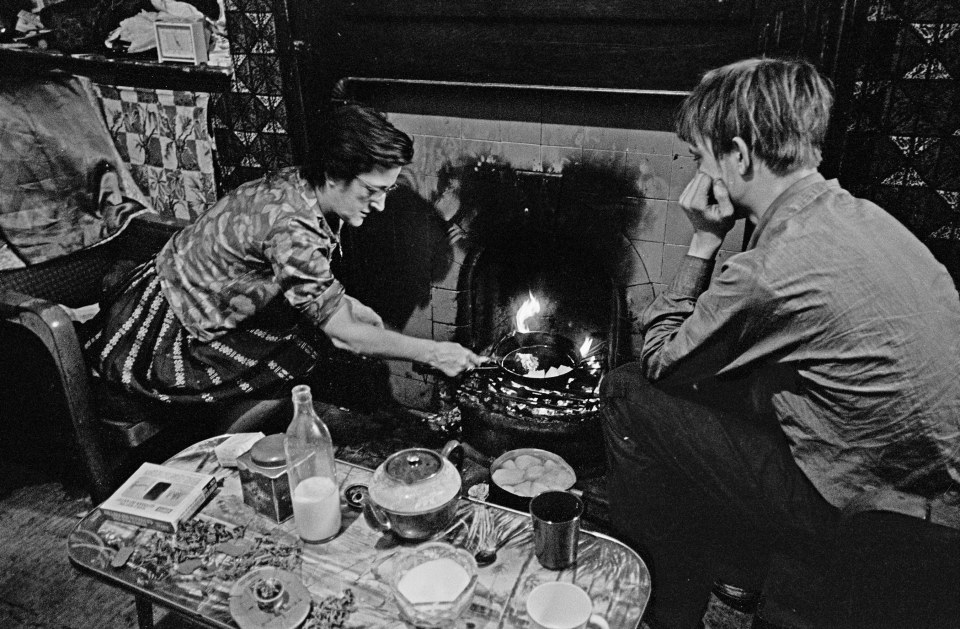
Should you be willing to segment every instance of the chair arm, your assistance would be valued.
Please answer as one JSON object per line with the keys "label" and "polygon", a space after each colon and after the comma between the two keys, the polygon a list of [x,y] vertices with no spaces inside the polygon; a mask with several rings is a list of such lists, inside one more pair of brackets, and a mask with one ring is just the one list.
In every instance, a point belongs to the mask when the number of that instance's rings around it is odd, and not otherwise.
{"label": "chair arm", "polygon": [[19,325],[28,330],[42,342],[55,362],[68,391],[78,389],[81,393],[89,391],[87,369],[73,322],[63,308],[50,301],[10,290],[0,291],[0,314],[5,320]]}
{"label": "chair arm", "polygon": [[43,345],[52,361],[79,446],[83,453],[95,500],[103,500],[112,490],[111,474],[98,442],[99,432],[91,401],[88,370],[73,323],[61,307],[47,300],[30,296],[11,290],[0,290],[0,319],[21,328],[34,335]]}

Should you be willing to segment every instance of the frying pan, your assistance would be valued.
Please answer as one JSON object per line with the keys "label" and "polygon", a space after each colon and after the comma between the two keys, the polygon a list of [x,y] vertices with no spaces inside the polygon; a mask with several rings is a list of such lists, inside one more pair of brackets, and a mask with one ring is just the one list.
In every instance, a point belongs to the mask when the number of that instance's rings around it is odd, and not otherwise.
{"label": "frying pan", "polygon": [[568,366],[572,369],[576,368],[579,362],[579,356],[573,341],[564,336],[545,332],[516,332],[502,338],[495,347],[493,357],[495,364],[511,376],[531,385],[551,384],[571,376],[570,372],[543,378],[529,376],[521,360],[521,355],[534,357],[537,362],[537,369],[546,371],[552,367]]}

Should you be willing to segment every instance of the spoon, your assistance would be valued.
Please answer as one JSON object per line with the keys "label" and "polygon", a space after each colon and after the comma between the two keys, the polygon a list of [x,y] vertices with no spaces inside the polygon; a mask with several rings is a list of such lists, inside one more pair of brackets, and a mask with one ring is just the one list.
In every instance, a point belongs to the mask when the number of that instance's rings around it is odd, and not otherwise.
{"label": "spoon", "polygon": [[485,548],[477,551],[474,556],[475,560],[477,563],[478,567],[482,567],[490,565],[496,561],[497,557],[497,553],[495,548]]}
{"label": "spoon", "polygon": [[478,547],[474,555],[475,560],[480,567],[486,566],[495,562],[497,558],[497,536],[493,521],[492,515],[488,509],[481,506],[476,514],[478,530]]}

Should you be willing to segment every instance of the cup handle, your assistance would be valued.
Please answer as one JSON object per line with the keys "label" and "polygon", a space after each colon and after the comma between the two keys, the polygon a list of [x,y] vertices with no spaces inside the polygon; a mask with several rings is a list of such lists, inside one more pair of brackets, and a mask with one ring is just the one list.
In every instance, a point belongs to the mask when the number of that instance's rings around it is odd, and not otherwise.
{"label": "cup handle", "polygon": [[609,629],[609,626],[605,618],[596,614],[590,616],[588,622],[588,626],[592,627],[595,626],[601,629]]}

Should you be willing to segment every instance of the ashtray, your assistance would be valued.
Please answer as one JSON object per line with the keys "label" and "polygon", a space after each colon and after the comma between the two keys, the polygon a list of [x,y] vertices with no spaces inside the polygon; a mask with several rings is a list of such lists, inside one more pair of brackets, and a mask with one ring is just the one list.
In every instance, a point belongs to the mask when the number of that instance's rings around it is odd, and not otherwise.
{"label": "ashtray", "polygon": [[236,582],[230,592],[229,605],[232,618],[241,629],[294,629],[302,624],[309,614],[312,602],[309,592],[295,575],[287,571],[272,567],[264,567],[253,570],[242,577]]}

